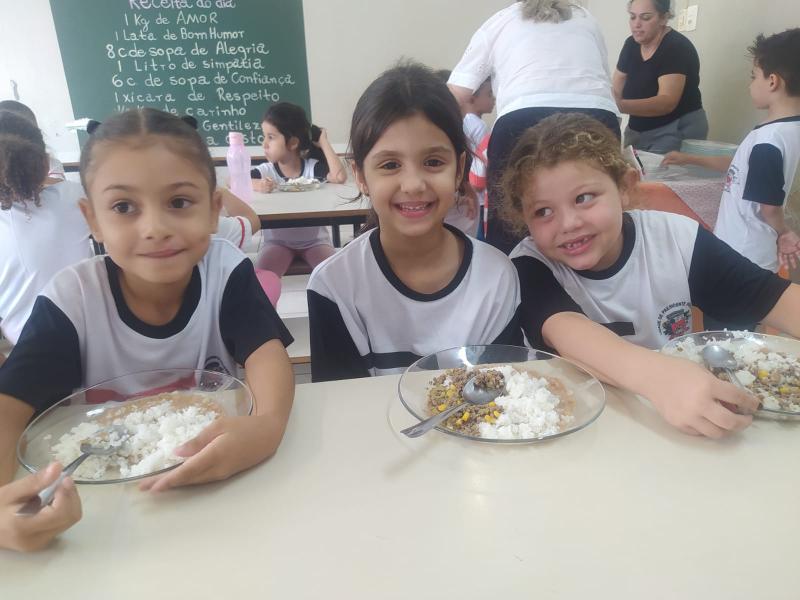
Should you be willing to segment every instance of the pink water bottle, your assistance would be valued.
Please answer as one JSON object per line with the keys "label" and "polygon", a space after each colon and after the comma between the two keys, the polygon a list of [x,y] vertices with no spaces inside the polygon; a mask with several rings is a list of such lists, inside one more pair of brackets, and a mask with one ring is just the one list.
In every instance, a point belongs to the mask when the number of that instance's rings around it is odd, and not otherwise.
{"label": "pink water bottle", "polygon": [[243,134],[238,132],[230,132],[228,135],[229,146],[226,157],[228,170],[230,191],[235,195],[241,199],[248,202],[252,200],[252,188],[250,172],[251,166],[250,156],[244,145],[244,141]]}

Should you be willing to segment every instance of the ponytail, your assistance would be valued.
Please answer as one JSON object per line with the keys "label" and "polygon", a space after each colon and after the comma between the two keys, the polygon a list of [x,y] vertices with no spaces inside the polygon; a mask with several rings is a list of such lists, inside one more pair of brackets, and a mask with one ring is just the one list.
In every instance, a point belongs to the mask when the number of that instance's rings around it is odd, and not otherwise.
{"label": "ponytail", "polygon": [[15,203],[24,204],[28,201],[33,201],[35,205],[39,206],[39,193],[46,179],[49,169],[48,156],[41,131],[34,123],[16,113],[0,109],[0,209],[7,210]]}

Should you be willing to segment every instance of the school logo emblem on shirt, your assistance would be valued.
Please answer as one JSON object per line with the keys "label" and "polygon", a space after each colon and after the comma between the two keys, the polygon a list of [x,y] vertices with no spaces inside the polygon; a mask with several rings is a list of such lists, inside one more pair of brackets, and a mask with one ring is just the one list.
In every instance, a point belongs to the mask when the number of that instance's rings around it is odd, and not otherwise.
{"label": "school logo emblem on shirt", "polygon": [[664,335],[671,339],[690,333],[692,329],[692,320],[691,305],[687,302],[679,302],[667,306],[661,312],[658,317],[659,331]]}
{"label": "school logo emblem on shirt", "polygon": [[219,357],[215,356],[210,356],[206,361],[204,367],[205,370],[210,371],[231,375],[229,371],[225,366],[223,362]]}
{"label": "school logo emblem on shirt", "polygon": [[739,168],[735,165],[731,165],[726,175],[724,186],[724,191],[730,192],[733,184],[738,183],[739,177]]}

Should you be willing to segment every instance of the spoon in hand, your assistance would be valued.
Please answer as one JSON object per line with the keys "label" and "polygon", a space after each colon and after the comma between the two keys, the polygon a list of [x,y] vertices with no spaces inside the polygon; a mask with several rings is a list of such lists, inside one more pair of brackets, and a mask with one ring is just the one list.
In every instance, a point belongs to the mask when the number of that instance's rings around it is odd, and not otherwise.
{"label": "spoon in hand", "polygon": [[115,426],[107,430],[117,436],[113,445],[108,443],[101,445],[91,445],[88,440],[80,444],[81,455],[66,466],[56,480],[45,488],[37,495],[25,502],[16,512],[16,516],[33,516],[45,507],[52,503],[56,491],[66,476],[71,475],[89,456],[107,456],[118,452],[121,448],[127,435],[121,427]]}
{"label": "spoon in hand", "polygon": [[[732,353],[728,350],[717,344],[708,344],[702,350],[702,356],[705,363],[709,369],[717,368],[725,371],[730,382],[752,397],[753,393],[739,380],[734,371],[738,366],[738,364]],[[737,407],[732,407],[727,403],[722,403],[734,412],[741,414],[752,414],[747,410],[743,413],[741,408]]]}
{"label": "spoon in hand", "polygon": [[504,388],[484,388],[475,385],[475,377],[473,377],[465,383],[461,393],[463,400],[462,402],[411,427],[405,429],[400,432],[411,438],[416,438],[426,433],[444,421],[453,414],[463,409],[469,405],[483,405],[492,401],[503,394]]}

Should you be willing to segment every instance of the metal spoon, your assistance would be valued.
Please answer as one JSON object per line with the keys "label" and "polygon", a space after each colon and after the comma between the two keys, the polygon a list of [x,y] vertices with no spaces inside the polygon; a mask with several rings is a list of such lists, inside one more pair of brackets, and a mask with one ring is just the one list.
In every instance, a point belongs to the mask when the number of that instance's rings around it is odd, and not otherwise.
{"label": "metal spoon", "polygon": [[504,390],[503,388],[494,388],[490,389],[479,387],[475,385],[475,376],[467,381],[462,389],[462,397],[464,401],[411,427],[405,429],[400,432],[411,438],[416,438],[426,433],[444,421],[450,416],[468,405],[483,405],[492,401],[502,394]]}
{"label": "metal spoon", "polygon": [[702,357],[708,368],[716,368],[723,369],[726,373],[730,382],[749,394],[752,392],[747,389],[735,375],[734,370],[738,367],[738,363],[730,351],[717,344],[708,344],[702,350]]}
{"label": "metal spoon", "polygon": [[64,478],[70,475],[90,456],[108,456],[119,451],[128,435],[124,428],[115,425],[102,434],[106,436],[106,432],[116,434],[117,438],[114,445],[108,444],[102,446],[90,444],[88,440],[80,444],[81,455],[66,466],[56,480],[44,489],[37,495],[31,498],[16,511],[16,516],[33,516],[45,507],[52,503],[56,491]]}

